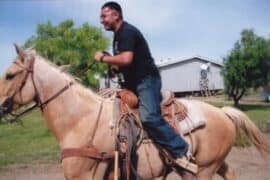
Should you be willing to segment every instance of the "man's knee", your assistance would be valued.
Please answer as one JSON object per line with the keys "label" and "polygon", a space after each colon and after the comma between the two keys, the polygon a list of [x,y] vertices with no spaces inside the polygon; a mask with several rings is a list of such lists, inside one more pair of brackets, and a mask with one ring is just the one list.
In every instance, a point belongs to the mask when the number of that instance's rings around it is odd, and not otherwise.
{"label": "man's knee", "polygon": [[157,113],[152,113],[150,114],[146,114],[148,115],[141,116],[142,122],[144,125],[152,127],[150,126],[158,127],[156,126],[161,126],[165,123],[162,121],[164,121],[161,116],[162,115],[160,115]]}

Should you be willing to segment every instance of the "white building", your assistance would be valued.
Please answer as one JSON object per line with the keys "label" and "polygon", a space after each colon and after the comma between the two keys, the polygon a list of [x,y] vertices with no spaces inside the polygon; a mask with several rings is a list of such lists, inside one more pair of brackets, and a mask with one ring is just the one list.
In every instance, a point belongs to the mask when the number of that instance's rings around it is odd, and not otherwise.
{"label": "white building", "polygon": [[224,89],[224,83],[223,78],[221,74],[221,70],[223,65],[216,62],[212,60],[198,56],[193,56],[195,57],[187,58],[171,59],[164,62],[164,61],[158,64],[158,68],[159,68],[162,79],[162,89],[166,89],[171,90],[176,93],[176,95],[196,93],[201,93],[205,90],[210,90],[210,92],[215,92]]}
{"label": "white building", "polygon": [[[208,95],[203,93],[207,91],[214,92],[224,89],[224,83],[223,78],[221,74],[221,70],[223,65],[216,62],[212,60],[198,56],[196,56],[189,58],[185,58],[171,59],[157,64],[161,75],[162,81],[162,90],[171,90],[177,95],[199,93],[204,95]],[[100,78],[100,90],[106,87],[105,79]],[[114,82],[110,81],[110,87],[117,87],[117,78],[112,81]]]}

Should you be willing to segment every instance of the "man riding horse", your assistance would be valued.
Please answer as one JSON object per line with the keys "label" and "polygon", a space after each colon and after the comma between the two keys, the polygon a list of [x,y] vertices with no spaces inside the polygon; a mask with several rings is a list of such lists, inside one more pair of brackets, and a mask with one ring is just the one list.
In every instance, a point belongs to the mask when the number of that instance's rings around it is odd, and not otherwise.
{"label": "man riding horse", "polygon": [[121,87],[130,90],[138,96],[139,100],[139,112],[144,128],[152,140],[166,149],[176,159],[176,163],[183,168],[189,171],[193,171],[197,168],[195,164],[191,163],[187,155],[188,149],[188,145],[164,120],[161,114],[160,106],[161,98],[160,89],[161,91],[161,80],[159,72],[152,57],[147,43],[141,32],[137,28],[123,20],[123,16],[121,6],[115,2],[107,2],[101,7],[100,22],[104,25],[105,30],[114,32],[113,49],[113,57],[100,51],[95,53],[95,61],[118,66],[120,71],[124,77],[124,82]]}

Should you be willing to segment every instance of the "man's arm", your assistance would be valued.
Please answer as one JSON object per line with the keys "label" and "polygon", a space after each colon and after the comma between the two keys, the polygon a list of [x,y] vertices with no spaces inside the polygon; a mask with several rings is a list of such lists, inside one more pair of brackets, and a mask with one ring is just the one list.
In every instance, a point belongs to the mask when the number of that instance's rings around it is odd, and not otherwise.
{"label": "man's arm", "polygon": [[94,57],[97,62],[102,62],[113,65],[120,66],[126,66],[130,64],[132,62],[133,58],[133,52],[131,51],[125,51],[120,53],[120,54],[113,56],[111,56],[107,55],[100,51],[97,51]]}

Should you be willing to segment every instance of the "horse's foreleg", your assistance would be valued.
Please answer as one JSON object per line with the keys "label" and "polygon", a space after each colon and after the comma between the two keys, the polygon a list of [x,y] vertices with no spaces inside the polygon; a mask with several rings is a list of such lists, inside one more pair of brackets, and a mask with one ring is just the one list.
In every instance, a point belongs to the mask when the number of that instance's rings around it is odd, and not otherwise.
{"label": "horse's foreleg", "polygon": [[84,180],[95,179],[100,180],[104,179],[107,167],[108,169],[108,162],[98,162],[90,160],[86,158],[73,157],[71,158],[67,158],[62,161],[62,166],[64,171],[64,175],[66,180]]}
{"label": "horse's foreleg", "polygon": [[236,177],[234,172],[233,169],[232,170],[226,162],[223,162],[223,163],[217,172],[218,174],[226,180],[236,180]]}
{"label": "horse's foreleg", "polygon": [[90,167],[94,165],[94,162],[90,162],[84,158],[74,157],[69,157],[71,158],[67,158],[63,159],[62,163],[62,167],[64,172],[65,179],[68,180],[79,180],[84,179],[81,177],[86,175],[89,171]]}
{"label": "horse's foreleg", "polygon": [[181,173],[182,180],[195,180],[196,178],[192,173],[185,171]]}

